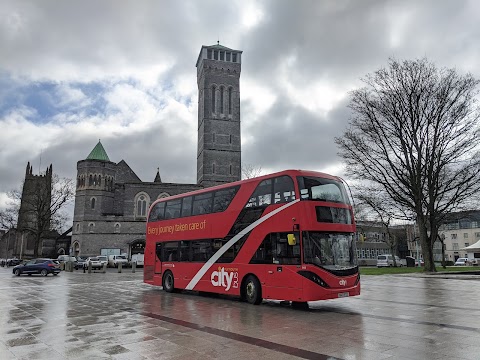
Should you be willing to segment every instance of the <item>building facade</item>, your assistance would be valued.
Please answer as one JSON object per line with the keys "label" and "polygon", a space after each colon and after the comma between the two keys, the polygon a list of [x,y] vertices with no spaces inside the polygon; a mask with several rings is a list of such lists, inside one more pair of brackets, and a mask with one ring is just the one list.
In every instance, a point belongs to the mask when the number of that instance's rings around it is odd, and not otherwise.
{"label": "building facade", "polygon": [[242,51],[230,49],[218,44],[211,46],[202,46],[196,63],[197,71],[198,99],[198,139],[197,162],[197,183],[206,187],[241,180],[241,144],[240,121],[240,79]]}
{"label": "building facade", "polygon": [[133,255],[144,252],[146,220],[151,203],[160,198],[196,190],[207,187],[239,180],[241,176],[240,98],[241,51],[235,50],[217,44],[210,46],[202,46],[197,60],[198,114],[197,184],[162,183],[159,169],[153,182],[143,182],[124,160],[117,163],[111,162],[100,140],[86,159],[77,162],[77,182],[72,233],[72,242],[70,253],[77,256],[121,254]]}
{"label": "building facade", "polygon": [[449,214],[444,223],[440,228],[439,234],[441,238],[443,238],[446,260],[455,262],[459,257],[468,257],[467,251],[463,249],[475,243],[480,240],[480,211],[476,210],[470,211],[463,211]]}

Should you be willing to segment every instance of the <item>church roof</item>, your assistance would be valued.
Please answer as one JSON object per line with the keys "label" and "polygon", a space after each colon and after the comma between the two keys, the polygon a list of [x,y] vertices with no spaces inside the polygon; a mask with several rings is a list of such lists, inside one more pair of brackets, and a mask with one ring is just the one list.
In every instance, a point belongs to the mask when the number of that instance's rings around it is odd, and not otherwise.
{"label": "church roof", "polygon": [[87,157],[86,160],[93,160],[110,161],[110,160],[103,146],[100,141],[97,144]]}
{"label": "church roof", "polygon": [[215,45],[205,46],[212,49],[214,49],[230,51],[237,51],[226,47],[219,44],[213,44]]}

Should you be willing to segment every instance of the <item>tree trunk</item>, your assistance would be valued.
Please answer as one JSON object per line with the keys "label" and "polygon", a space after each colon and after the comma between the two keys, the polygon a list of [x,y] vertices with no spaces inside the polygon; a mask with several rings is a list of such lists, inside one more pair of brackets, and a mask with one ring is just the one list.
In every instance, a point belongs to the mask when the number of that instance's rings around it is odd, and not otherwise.
{"label": "tree trunk", "polygon": [[[425,271],[432,272],[436,271],[433,259],[431,240],[431,238],[429,237],[425,219],[421,216],[417,216],[417,222],[419,230],[419,236],[422,252],[423,253],[424,267]],[[417,260],[420,261],[420,259]]]}

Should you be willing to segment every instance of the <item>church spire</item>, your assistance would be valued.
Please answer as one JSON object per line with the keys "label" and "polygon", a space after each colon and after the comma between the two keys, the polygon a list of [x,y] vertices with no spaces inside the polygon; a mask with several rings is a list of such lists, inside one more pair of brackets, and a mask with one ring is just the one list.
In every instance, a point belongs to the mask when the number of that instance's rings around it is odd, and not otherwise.
{"label": "church spire", "polygon": [[86,160],[93,160],[110,161],[110,160],[104,148],[99,139],[99,141],[97,144],[87,157]]}
{"label": "church spire", "polygon": [[157,172],[154,180],[155,183],[162,183],[161,176],[160,178],[159,168],[157,168]]}

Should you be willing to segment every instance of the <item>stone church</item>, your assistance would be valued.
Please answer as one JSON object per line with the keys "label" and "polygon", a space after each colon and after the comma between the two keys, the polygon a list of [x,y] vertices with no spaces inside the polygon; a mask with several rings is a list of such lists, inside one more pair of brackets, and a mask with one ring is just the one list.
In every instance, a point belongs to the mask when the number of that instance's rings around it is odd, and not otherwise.
{"label": "stone church", "polygon": [[150,204],[160,198],[196,190],[241,179],[240,86],[241,59],[242,51],[230,49],[217,43],[211,46],[202,46],[197,60],[198,110],[197,184],[163,183],[159,171],[152,182],[142,181],[125,161],[111,162],[100,140],[85,159],[77,162],[77,180],[70,254],[84,256],[95,255],[126,254],[130,256],[137,253],[143,253],[145,244],[145,224]]}

